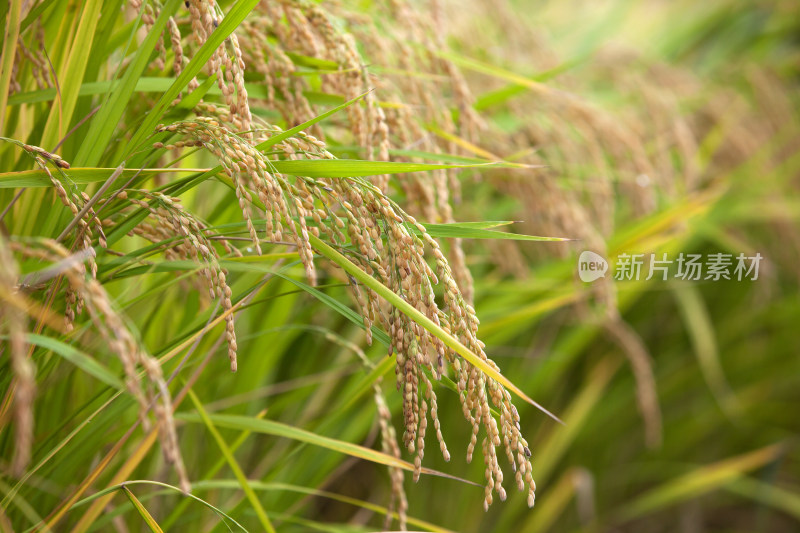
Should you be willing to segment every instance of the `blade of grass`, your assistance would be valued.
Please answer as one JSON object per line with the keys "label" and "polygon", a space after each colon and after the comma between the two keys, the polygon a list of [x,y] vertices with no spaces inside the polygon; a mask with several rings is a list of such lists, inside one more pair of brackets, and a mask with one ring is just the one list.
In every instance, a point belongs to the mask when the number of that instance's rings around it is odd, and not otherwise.
{"label": "blade of grass", "polygon": [[[477,225],[467,225],[460,223],[450,223],[446,224],[424,224],[426,230],[432,237],[443,238],[480,239],[498,239],[524,241],[559,242],[565,242],[574,241],[575,239],[564,238],[560,237],[544,237],[493,231],[484,228]],[[419,231],[415,226],[409,225],[405,225],[409,230],[415,233],[419,233]]]}
{"label": "blade of grass", "polygon": [[304,130],[342,110],[354,104],[367,95],[369,91],[364,93],[311,119],[279,134],[273,136],[257,145],[256,148],[261,151],[265,151],[276,144]]}
{"label": "blade of grass", "polygon": [[[5,117],[13,64],[17,48],[17,44],[20,27],[19,23],[21,14],[22,4],[22,0],[11,0],[5,28],[2,55],[2,59],[0,62],[0,129],[6,124]],[[11,134],[11,132],[4,132],[0,130],[0,133],[6,133]]]}
{"label": "blade of grass", "polygon": [[[489,166],[494,167],[503,166],[496,163],[460,165],[392,162],[357,160],[274,160],[269,162],[276,172],[284,174],[311,177],[343,178],[416,172],[444,169],[471,169]],[[48,175],[43,169],[0,173],[0,188],[39,187],[53,186]],[[71,181],[77,184],[85,184],[106,181],[117,169],[113,168],[81,167],[72,167],[67,173]],[[167,168],[149,168],[141,170],[141,176],[149,176],[161,173],[178,173],[203,171],[206,179],[222,171],[222,167],[216,167],[206,171],[202,169]],[[131,177],[140,171],[135,169],[125,169],[120,177]]]}
{"label": "blade of grass", "polygon": [[690,338],[691,343],[704,379],[721,409],[732,419],[737,409],[736,399],[727,382],[721,363],[715,335],[714,325],[699,291],[696,286],[687,283],[674,286],[672,292],[678,305],[678,309]]}
{"label": "blade of grass", "polygon": [[[51,187],[52,183],[46,173],[40,169],[15,172],[8,172],[0,173],[0,189],[9,188],[32,187]],[[86,184],[104,182],[118,170],[111,168],[94,168],[72,167],[67,173],[71,182],[79,185]],[[140,172],[140,176],[149,177],[164,173],[169,174],[195,173],[204,171],[204,169],[180,168],[147,168],[139,170],[135,169],[124,169],[118,178],[130,179]]]}
{"label": "blade of grass", "polygon": [[54,338],[37,334],[29,333],[26,338],[27,342],[30,344],[39,346],[55,353],[93,377],[117,390],[125,390],[125,385],[118,377],[107,368],[95,359],[77,349],[71,345],[60,341]]}
{"label": "blade of grass", "polygon": [[438,50],[432,52],[437,56],[452,62],[460,67],[520,85],[536,92],[547,94],[553,91],[546,85],[535,80],[515,73],[494,65],[466,57],[449,51]]}
{"label": "blade of grass", "polygon": [[[514,82],[499,89],[489,91],[477,97],[473,106],[476,110],[480,111],[492,106],[502,104],[517,95],[526,92],[529,88],[525,85]],[[530,77],[530,80],[537,82],[545,82],[573,68],[588,59],[588,56],[583,56],[563,63],[558,66]]]}
{"label": "blade of grass", "polygon": [[725,489],[731,492],[766,504],[774,508],[782,511],[790,515],[800,522],[800,495],[796,492],[786,489],[748,477],[743,476],[730,483]]}
{"label": "blade of grass", "polygon": [[[390,149],[389,154],[394,156],[409,157],[424,159],[440,162],[460,164],[487,163],[497,162],[497,160],[488,159],[443,153],[442,154],[418,150],[404,149]],[[529,165],[516,163],[515,165],[506,161],[502,161],[510,166],[507,168],[532,168]],[[353,147],[353,150],[357,150],[357,147]]]}
{"label": "blade of grass", "polygon": [[621,521],[627,521],[671,506],[681,501],[687,500],[726,486],[739,479],[742,474],[763,466],[779,458],[785,451],[785,444],[777,443],[750,452],[705,466],[699,467],[689,472],[646,492],[626,505],[619,515]]}
{"label": "blade of grass", "polygon": [[[0,492],[5,494],[5,499],[9,499],[31,523],[36,523],[42,520],[34,507],[26,500],[22,498],[17,494],[11,494],[16,492],[2,480],[0,478]],[[4,515],[7,508],[3,507],[0,512]],[[50,529],[46,529],[45,532],[49,533]]]}
{"label": "blade of grass", "polygon": [[[163,523],[166,529],[170,529],[173,524],[179,519],[189,504],[191,500],[184,500],[175,507],[167,518]],[[227,462],[227,458],[223,457],[218,459],[216,463],[207,471],[203,477],[204,480],[210,480],[222,469]],[[242,431],[229,447],[231,454],[235,453],[248,438],[251,434],[251,431]],[[266,409],[260,413],[255,417],[260,419],[266,416]],[[198,490],[198,483],[192,483],[192,491]],[[250,483],[252,487],[252,481]]]}
{"label": "blade of grass", "polygon": [[156,521],[144,506],[128,488],[124,484],[121,489],[131,502],[136,510],[142,518],[152,533],[163,533],[163,531]]}
{"label": "blade of grass", "polygon": [[277,160],[269,162],[280,173],[299,176],[337,178],[357,177],[415,172],[444,169],[459,169],[487,167],[499,167],[503,164],[492,163],[464,165],[409,163],[397,162],[358,160],[335,159],[331,160]]}
{"label": "blade of grass", "polygon": [[210,509],[220,516],[230,521],[243,531],[248,531],[234,519],[219,508],[192,494],[186,494],[179,488],[165,483],[148,480],[130,480],[123,483],[109,487],[75,503],[70,509],[79,508],[101,498],[119,490],[124,486],[131,485],[151,485],[165,488],[172,492],[180,493],[182,496],[198,502]]}
{"label": "blade of grass", "polygon": [[61,91],[60,106],[53,106],[49,114],[39,146],[54,149],[57,142],[62,138],[64,130],[70,126],[78,96],[78,92],[86,70],[93,41],[103,2],[99,0],[88,0],[84,5],[80,16],[80,20],[76,34],[72,40],[71,47],[65,68],[59,78],[76,81],[72,83],[65,83]]}
{"label": "blade of grass", "polygon": [[[327,437],[289,425],[274,421],[239,415],[212,414],[207,416],[215,426],[276,436],[290,439],[314,445],[378,464],[399,468],[410,471],[414,471],[414,465],[388,454],[359,445]],[[455,480],[477,486],[475,483],[435,470],[423,467],[422,473]],[[198,414],[179,413],[175,419],[196,423],[203,423],[202,417]]]}
{"label": "blade of grass", "polygon": [[180,0],[167,0],[162,7],[159,15],[154,24],[139,47],[121,80],[114,88],[108,99],[92,120],[91,125],[78,152],[73,161],[77,166],[97,166],[106,148],[113,138],[113,133],[127,107],[132,96],[137,82],[149,64],[151,56],[166,26],[168,20],[177,10],[180,4]]}
{"label": "blade of grass", "polygon": [[204,424],[215,440],[238,482],[240,487],[251,504],[264,530],[271,533],[276,532],[269,518],[260,501],[251,487],[247,478],[232,453],[225,440],[214,425],[199,399],[191,388],[188,388],[188,395]]}
{"label": "blade of grass", "polygon": [[[216,74],[204,79],[198,88],[183,98],[177,107],[181,109],[192,109],[205,95],[218,96],[223,94],[216,84]],[[11,106],[23,104],[31,104],[55,100],[57,96],[56,88],[47,88],[17,93],[8,97],[7,105]],[[165,93],[175,82],[177,78],[169,77],[146,77],[142,76],[136,81],[133,92],[140,93]],[[105,80],[82,83],[78,89],[78,96],[109,95],[111,90],[118,84],[117,80]],[[345,100],[341,96],[328,93],[322,93],[311,91],[302,92],[310,102],[316,105],[340,105]],[[259,99],[268,97],[268,92],[263,84],[246,82],[245,87],[249,95]]]}
{"label": "blade of grass", "polygon": [[431,124],[426,127],[428,131],[445,140],[450,142],[475,155],[481,158],[492,161],[500,161],[503,159],[498,156],[454,134],[447,132],[436,126]]}
{"label": "blade of grass", "polygon": [[[193,91],[181,99],[181,100],[177,107],[183,109],[192,109],[208,94],[213,94],[220,89],[216,85],[217,75],[213,74],[204,81]],[[172,81],[169,79],[155,78],[160,82],[167,82]],[[247,94],[252,94],[246,85]],[[167,85],[160,93],[169,88]]]}
{"label": "blade of grass", "polygon": [[[396,512],[389,513],[387,508],[370,502],[327,491],[289,484],[276,482],[263,482],[251,479],[250,484],[254,490],[261,490],[290,491],[334,500],[385,515],[391,514],[394,519],[399,518]],[[238,480],[215,479],[217,480],[201,481],[192,485],[194,490],[230,489],[238,487]],[[408,516],[408,523],[417,526],[424,528],[429,531],[441,533],[452,533],[451,531],[435,524]]]}

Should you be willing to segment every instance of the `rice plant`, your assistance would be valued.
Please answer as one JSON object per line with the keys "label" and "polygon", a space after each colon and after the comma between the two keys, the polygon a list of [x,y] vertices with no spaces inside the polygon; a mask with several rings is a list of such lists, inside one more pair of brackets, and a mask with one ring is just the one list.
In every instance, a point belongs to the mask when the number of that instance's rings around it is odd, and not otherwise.
{"label": "rice plant", "polygon": [[0,392],[0,531],[750,531],[795,531],[800,521],[800,474],[797,445],[800,360],[797,356],[800,154],[797,30],[792,2],[577,3],[258,0],[9,1],[0,6]]}

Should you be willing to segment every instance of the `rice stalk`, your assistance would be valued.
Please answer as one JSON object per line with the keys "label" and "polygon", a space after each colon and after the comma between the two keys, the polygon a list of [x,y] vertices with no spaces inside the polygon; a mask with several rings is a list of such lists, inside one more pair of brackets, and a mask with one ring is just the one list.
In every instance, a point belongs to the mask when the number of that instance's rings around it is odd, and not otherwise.
{"label": "rice stalk", "polygon": [[[232,292],[227,283],[228,272],[219,265],[220,257],[215,247],[206,235],[206,226],[182,206],[179,198],[169,197],[161,193],[144,190],[132,190],[123,192],[116,197],[122,200],[129,199],[131,203],[145,209],[156,222],[153,226],[138,224],[131,233],[145,238],[154,243],[169,242],[165,251],[165,257],[170,260],[192,260],[201,265],[200,273],[206,283],[210,297],[219,299],[223,311],[226,315],[226,335],[231,372],[237,372],[237,346],[231,298]],[[238,250],[230,246],[226,239],[216,240],[224,249],[226,253],[241,255]],[[134,192],[148,200],[128,197],[128,192]]]}
{"label": "rice stalk", "polygon": [[[484,345],[477,337],[478,321],[475,311],[466,301],[439,244],[429,236],[424,226],[384,195],[379,187],[363,179],[288,178],[275,172],[268,159],[247,140],[235,134],[215,119],[200,118],[162,126],[157,130],[188,135],[216,156],[233,183],[256,253],[261,253],[259,233],[252,222],[253,190],[264,207],[267,222],[264,234],[267,241],[280,241],[285,233],[296,244],[310,284],[316,281],[312,247],[307,237],[310,231],[327,236],[335,245],[345,245],[345,230],[357,262],[364,272],[375,277],[496,369],[483,351]],[[453,372],[458,386],[464,416],[472,425],[473,433],[466,457],[470,462],[482,427],[487,435],[483,450],[486,461],[486,509],[492,503],[495,490],[504,500],[503,475],[494,450],[502,445],[514,469],[519,490],[527,488],[529,505],[533,505],[535,485],[532,477],[528,444],[520,433],[519,416],[506,389],[469,363],[462,360],[439,339],[393,307],[388,309],[371,289],[359,286],[353,278],[348,280],[360,308],[369,343],[373,323],[381,324],[391,335],[390,353],[396,354],[397,387],[403,396],[404,432],[403,441],[409,453],[415,453],[416,479],[422,462],[428,417],[432,415],[442,454],[447,461],[450,457],[440,431],[436,398],[424,369],[438,379],[445,371],[445,361]],[[433,286],[440,286],[443,292],[443,307],[437,304]],[[432,254],[436,267],[431,269],[427,261],[426,248]],[[500,427],[491,413],[490,403],[500,414]],[[303,147],[321,150],[318,142]],[[306,218],[314,222],[314,226],[307,225]]]}

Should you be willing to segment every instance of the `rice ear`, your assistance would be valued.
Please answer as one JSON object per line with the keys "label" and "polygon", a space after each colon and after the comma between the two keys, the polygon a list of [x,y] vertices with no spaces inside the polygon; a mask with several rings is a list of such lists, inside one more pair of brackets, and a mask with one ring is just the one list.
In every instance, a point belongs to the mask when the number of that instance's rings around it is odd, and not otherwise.
{"label": "rice ear", "polygon": [[[258,254],[261,242],[275,242],[284,235],[295,244],[310,283],[315,283],[316,271],[309,232],[313,230],[342,245],[345,232],[355,252],[354,258],[364,273],[375,277],[492,366],[478,338],[478,320],[474,309],[468,302],[439,243],[428,234],[424,226],[385,195],[378,186],[362,178],[340,179],[289,178],[276,172],[269,158],[258,150],[251,141],[235,134],[219,119],[199,118],[158,127],[160,131],[187,135],[215,155],[233,182],[242,212]],[[376,321],[391,333],[391,351],[397,355],[396,365],[397,385],[403,399],[404,432],[403,441],[409,453],[415,453],[416,479],[420,472],[429,415],[433,417],[434,425],[443,455],[449,457],[438,419],[438,407],[426,371],[438,379],[449,370],[455,374],[464,415],[474,429],[468,452],[470,461],[481,427],[489,439],[483,445],[487,481],[486,506],[490,505],[495,491],[504,499],[503,476],[495,450],[502,446],[513,465],[529,475],[520,479],[532,495],[534,488],[527,445],[520,432],[518,416],[507,390],[470,363],[459,358],[437,338],[407,316],[392,308],[385,311],[385,304],[371,288],[359,286],[353,278],[348,279],[368,333]],[[255,208],[263,209],[269,222],[262,241],[250,219]],[[438,285],[443,289],[443,308],[437,304],[433,288]],[[283,144],[285,154],[293,157],[295,144],[287,139]],[[333,157],[315,142],[320,157]],[[501,413],[499,427],[492,414],[492,407]],[[429,256],[435,261],[435,269],[428,265]]]}

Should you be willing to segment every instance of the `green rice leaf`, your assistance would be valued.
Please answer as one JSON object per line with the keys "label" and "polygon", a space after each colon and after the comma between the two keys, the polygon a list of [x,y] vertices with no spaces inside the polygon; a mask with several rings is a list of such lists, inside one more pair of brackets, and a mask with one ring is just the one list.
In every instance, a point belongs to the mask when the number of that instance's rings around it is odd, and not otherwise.
{"label": "green rice leaf", "polygon": [[737,456],[705,466],[698,467],[690,471],[648,491],[629,502],[620,513],[620,518],[626,521],[667,508],[679,502],[698,497],[711,491],[725,486],[740,479],[743,474],[776,460],[785,453],[785,444],[777,443]]}
{"label": "green rice leaf", "polygon": [[114,86],[108,99],[92,120],[90,128],[85,137],[77,154],[72,162],[78,166],[87,166],[92,167],[98,164],[106,148],[112,140],[114,131],[126,109],[134,91],[139,78],[147,68],[156,45],[160,39],[168,20],[176,11],[181,3],[181,0],[167,0],[161,7],[159,16],[139,47],[121,80]]}
{"label": "green rice leaf", "polygon": [[192,494],[186,494],[178,487],[157,481],[145,480],[130,480],[120,485],[116,485],[102,490],[77,502],[70,509],[80,508],[96,500],[121,489],[126,486],[139,485],[148,485],[155,486],[167,489],[173,493],[178,493],[205,506],[221,517],[231,522],[241,530],[247,532],[245,528],[234,519],[219,508]]}
{"label": "green rice leaf", "polygon": [[215,427],[214,424],[198,398],[191,388],[188,391],[188,395],[206,427],[213,437],[220,449],[227,462],[237,479],[239,485],[246,495],[254,510],[258,518],[261,525],[267,532],[274,533],[275,530],[267,514],[253,490],[250,486],[249,482],[223,437]]}
{"label": "green rice leaf", "polygon": [[121,490],[129,499],[152,533],[163,533],[163,531],[156,521],[144,506],[128,488],[129,487],[122,485]]}
{"label": "green rice leaf", "polygon": [[[52,183],[46,172],[38,168],[33,170],[0,173],[0,189],[9,188],[16,188],[51,187]],[[91,168],[73,167],[65,172],[73,183],[79,185],[106,182],[116,169],[106,168]],[[118,179],[129,179],[138,174],[143,177],[152,177],[162,173],[173,174],[196,173],[203,169],[179,168],[166,168],[148,169],[124,169]]]}
{"label": "green rice leaf", "polygon": [[[207,416],[215,426],[276,436],[303,442],[379,464],[414,471],[412,464],[385,453],[358,445],[309,432],[300,428],[274,421],[238,415],[212,414]],[[427,468],[421,468],[422,473],[451,479],[475,485],[466,480]],[[198,414],[179,413],[176,418],[189,422],[202,422],[202,417]]]}
{"label": "green rice leaf", "polygon": [[[555,237],[542,237],[487,230],[488,227],[495,227],[507,223],[490,223],[477,223],[472,225],[463,223],[433,224],[424,224],[426,231],[432,236],[438,238],[488,239],[499,239],[523,241],[564,242],[573,241],[574,239]],[[418,233],[417,229],[410,225],[406,225],[411,231]],[[491,224],[484,227],[480,224]]]}
{"label": "green rice leaf", "polygon": [[9,90],[12,74],[12,68],[17,48],[17,41],[19,33],[19,20],[21,15],[22,5],[22,0],[11,0],[7,16],[3,13],[3,24],[4,34],[2,54],[2,64],[0,64],[0,125],[5,125],[5,120]]}
{"label": "green rice leaf", "polygon": [[74,79],[79,83],[66,83],[61,86],[61,98],[57,105],[52,105],[39,146],[53,149],[66,132],[69,131],[75,107],[77,102],[80,83],[84,78],[103,2],[99,0],[88,0],[84,3],[77,32],[72,41],[69,55],[64,70],[61,74],[62,79]]}
{"label": "green rice leaf", "polygon": [[26,336],[28,343],[39,346],[55,353],[93,377],[117,390],[125,390],[125,386],[121,379],[98,361],[70,345],[53,338],[37,334],[30,333]]}
{"label": "green rice leaf", "polygon": [[[342,178],[427,171],[452,168],[472,168],[485,165],[455,165],[408,163],[353,160],[279,160],[269,162],[274,170],[283,174],[312,177]],[[25,171],[0,173],[0,188],[39,187],[53,186],[45,170],[39,168]],[[74,167],[65,172],[75,184],[104,182],[117,169],[107,168]],[[203,169],[171,168],[153,169],[153,168],[139,170],[135,169],[125,169],[121,177],[131,177],[139,171],[144,178],[162,173],[197,173]],[[203,173],[210,177],[222,171],[222,167],[216,167]]]}

